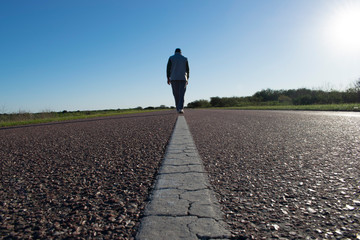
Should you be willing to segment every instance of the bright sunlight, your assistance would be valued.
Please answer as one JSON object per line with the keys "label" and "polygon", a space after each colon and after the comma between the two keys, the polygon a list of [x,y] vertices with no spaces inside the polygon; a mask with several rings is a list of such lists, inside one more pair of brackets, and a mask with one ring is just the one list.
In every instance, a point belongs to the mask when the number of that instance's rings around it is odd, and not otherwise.
{"label": "bright sunlight", "polygon": [[350,53],[355,54],[360,53],[360,1],[354,0],[350,1],[339,1],[337,5],[334,7],[333,11],[329,17],[329,20],[326,24],[325,30],[327,41],[334,50],[343,54],[345,53],[348,54]]}

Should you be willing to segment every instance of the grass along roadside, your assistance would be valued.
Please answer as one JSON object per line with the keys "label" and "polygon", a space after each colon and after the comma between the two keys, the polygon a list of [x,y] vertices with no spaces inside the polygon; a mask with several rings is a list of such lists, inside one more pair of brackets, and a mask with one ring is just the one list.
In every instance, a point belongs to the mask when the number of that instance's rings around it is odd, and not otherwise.
{"label": "grass along roadside", "polygon": [[[167,110],[169,109],[151,109],[147,110],[141,109],[127,109],[125,110],[109,110],[87,111],[81,111],[69,112],[65,111],[61,112],[48,112],[34,113],[22,112],[10,114],[0,114],[0,127],[7,127],[23,125],[36,124],[54,122],[82,119],[111,116],[126,114],[140,113],[158,111]],[[254,106],[229,107],[209,108],[212,109],[222,109],[255,110],[294,110],[317,111],[347,111],[360,112],[360,103],[354,104],[335,104],[313,105],[272,105],[260,106],[262,105]]]}
{"label": "grass along roadside", "polygon": [[124,110],[109,110],[87,111],[81,111],[69,112],[65,111],[61,112],[48,112],[34,113],[22,112],[10,114],[0,114],[0,127],[7,127],[24,125],[35,124],[64,121],[102,117],[121,115],[128,114],[141,113],[158,111],[169,110],[167,109],[141,110],[136,109],[128,109]]}

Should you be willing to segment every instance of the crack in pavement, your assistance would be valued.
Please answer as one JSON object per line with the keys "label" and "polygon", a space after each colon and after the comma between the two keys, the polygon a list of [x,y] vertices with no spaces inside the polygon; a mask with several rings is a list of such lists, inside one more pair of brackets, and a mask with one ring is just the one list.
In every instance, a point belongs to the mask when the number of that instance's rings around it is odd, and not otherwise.
{"label": "crack in pavement", "polygon": [[222,212],[209,183],[200,157],[198,153],[189,130],[184,116],[179,116],[169,144],[167,149],[163,163],[158,175],[154,190],[150,198],[150,202],[147,206],[136,239],[140,240],[181,239],[231,239],[231,234],[222,218]]}

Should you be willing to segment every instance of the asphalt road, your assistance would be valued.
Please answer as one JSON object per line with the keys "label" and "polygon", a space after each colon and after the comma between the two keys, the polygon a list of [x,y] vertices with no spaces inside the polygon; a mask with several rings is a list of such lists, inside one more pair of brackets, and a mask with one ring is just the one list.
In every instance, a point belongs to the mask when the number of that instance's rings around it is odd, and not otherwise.
{"label": "asphalt road", "polygon": [[[360,237],[360,115],[355,113],[264,111],[199,110],[186,110],[185,117],[225,215],[225,220],[230,226],[235,238],[333,239],[355,239]],[[51,239],[76,238],[109,239],[132,239],[135,235],[147,200],[163,157],[177,117],[173,111],[168,111],[79,121],[0,129],[0,239],[19,239],[30,238]]]}
{"label": "asphalt road", "polygon": [[45,124],[4,129],[0,129],[0,239],[126,239],[133,239],[139,224],[140,216],[144,209],[146,201],[152,188],[168,142],[178,115],[172,111],[149,113],[67,122]]}
{"label": "asphalt road", "polygon": [[215,191],[225,214],[225,220],[232,228],[233,234],[240,238],[267,239],[271,238],[298,239],[360,239],[360,113],[276,111],[201,110],[189,110],[184,114]]}

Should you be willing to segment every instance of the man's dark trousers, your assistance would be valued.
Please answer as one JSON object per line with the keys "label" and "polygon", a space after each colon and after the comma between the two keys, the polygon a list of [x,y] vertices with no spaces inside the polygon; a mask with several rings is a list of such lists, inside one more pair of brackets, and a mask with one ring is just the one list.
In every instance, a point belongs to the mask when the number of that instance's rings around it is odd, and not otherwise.
{"label": "man's dark trousers", "polygon": [[178,112],[184,109],[184,97],[186,89],[186,81],[182,80],[172,80],[171,82],[173,93],[175,100],[176,108]]}

